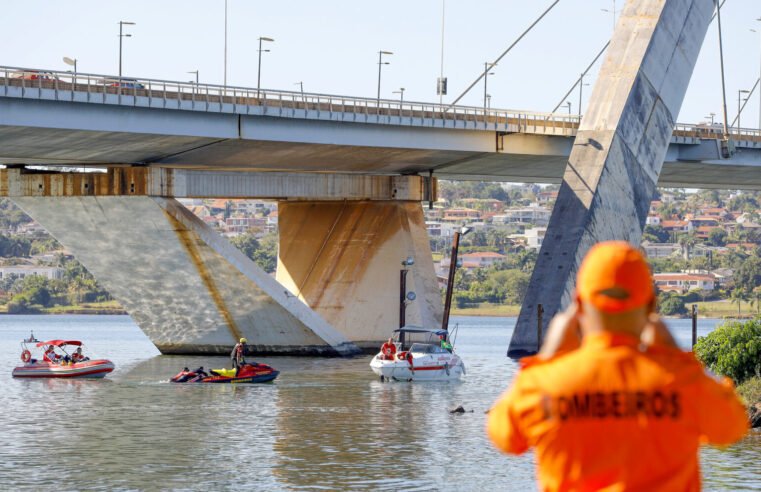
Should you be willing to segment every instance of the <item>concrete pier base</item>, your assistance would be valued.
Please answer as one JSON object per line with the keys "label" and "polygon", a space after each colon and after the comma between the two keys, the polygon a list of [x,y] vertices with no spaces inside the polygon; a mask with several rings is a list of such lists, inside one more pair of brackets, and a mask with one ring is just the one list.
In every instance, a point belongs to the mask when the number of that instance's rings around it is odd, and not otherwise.
{"label": "concrete pier base", "polygon": [[402,259],[412,256],[415,262],[407,277],[407,290],[415,292],[418,298],[407,305],[407,324],[439,328],[442,317],[442,302],[434,270],[422,208],[419,202],[390,201],[356,202],[293,201],[279,203],[279,222],[280,242],[277,280],[307,304],[353,343],[366,350],[375,350],[399,325],[400,272]]}
{"label": "concrete pier base", "polygon": [[111,294],[125,307],[135,321],[163,354],[227,354],[240,337],[245,337],[254,352],[261,354],[350,354],[358,352],[357,347],[230,244],[174,199],[148,196],[108,196],[30,197],[13,196],[12,200],[37,221],[73,253]]}
{"label": "concrete pier base", "polygon": [[544,311],[542,331],[546,328],[552,316],[571,302],[577,270],[588,249],[597,242],[612,239],[625,240],[638,245],[678,113],[714,8],[714,0],[629,0],[623,10],[572,150],[559,193],[510,345],[508,355],[517,357],[537,351],[537,305],[542,304]]}

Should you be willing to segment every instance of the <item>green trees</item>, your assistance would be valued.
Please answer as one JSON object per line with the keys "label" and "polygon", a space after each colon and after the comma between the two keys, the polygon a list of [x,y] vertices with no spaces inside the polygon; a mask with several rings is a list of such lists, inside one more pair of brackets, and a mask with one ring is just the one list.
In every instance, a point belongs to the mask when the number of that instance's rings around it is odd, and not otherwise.
{"label": "green trees", "polygon": [[743,322],[733,321],[725,323],[705,337],[700,337],[694,349],[696,356],[712,371],[730,377],[737,385],[753,377],[761,377],[761,317]]}
{"label": "green trees", "polygon": [[658,243],[663,243],[668,242],[670,236],[669,232],[664,229],[661,225],[646,225],[643,232],[643,240],[647,240],[651,242]]}
{"label": "green trees", "polygon": [[684,300],[681,296],[673,293],[661,293],[658,297],[658,309],[660,313],[665,316],[683,316],[687,315],[687,308],[685,307]]}
{"label": "green trees", "polygon": [[275,273],[277,262],[278,235],[274,234],[269,234],[258,240],[251,234],[242,234],[232,238],[231,243],[264,270],[268,273]]}
{"label": "green trees", "polygon": [[513,305],[522,303],[525,297],[530,278],[530,272],[526,272],[516,269],[499,269],[497,264],[490,268],[482,268],[466,273],[462,270],[457,270],[455,278],[455,287],[453,298],[457,307],[462,308],[480,303],[509,304]]}

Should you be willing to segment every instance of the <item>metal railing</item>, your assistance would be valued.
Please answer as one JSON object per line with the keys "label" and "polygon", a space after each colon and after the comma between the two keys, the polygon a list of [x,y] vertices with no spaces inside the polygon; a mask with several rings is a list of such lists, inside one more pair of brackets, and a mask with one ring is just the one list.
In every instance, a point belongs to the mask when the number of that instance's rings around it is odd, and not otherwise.
{"label": "metal railing", "polygon": [[11,88],[20,88],[22,97],[167,108],[305,118],[332,119],[348,121],[498,130],[496,131],[574,135],[580,121],[578,115],[569,115],[497,109],[469,106],[451,106],[444,104],[286,91],[166,80],[114,76],[108,75],[0,66],[0,95],[9,96]]}
{"label": "metal railing", "polygon": [[[444,104],[286,91],[144,78],[122,77],[99,74],[0,66],[0,95],[9,96],[13,88],[18,88],[22,97],[188,110],[358,122],[401,125],[442,127],[551,135],[575,136],[581,116],[516,110],[508,110],[469,106],[451,106]],[[705,139],[718,139],[723,137],[723,127],[719,125],[693,124],[676,124],[674,137]],[[761,142],[761,129],[730,128],[729,133],[734,140]]]}

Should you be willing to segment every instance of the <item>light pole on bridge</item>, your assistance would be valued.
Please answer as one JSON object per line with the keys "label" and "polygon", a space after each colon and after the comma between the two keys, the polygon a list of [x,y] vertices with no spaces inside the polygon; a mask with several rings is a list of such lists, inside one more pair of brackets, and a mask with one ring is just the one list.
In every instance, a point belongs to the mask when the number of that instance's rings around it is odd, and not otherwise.
{"label": "light pole on bridge", "polygon": [[585,74],[583,72],[580,76],[579,83],[579,94],[578,115],[580,120],[582,115],[581,112],[583,97],[583,87],[585,86],[589,86],[589,83],[585,84],[584,82],[584,78]]}
{"label": "light pole on bridge", "polygon": [[568,108],[568,112],[569,116],[571,115],[572,105],[571,101],[567,101],[566,104]]}
{"label": "light pole on bridge", "polygon": [[125,21],[119,21],[119,60],[118,75],[121,80],[122,74],[122,42],[124,37],[132,37],[132,35],[128,33],[129,34],[123,34],[123,25],[137,25],[133,22]]}
{"label": "light pole on bridge", "polygon": [[486,114],[488,104],[487,99],[488,99],[487,84],[488,75],[494,75],[494,72],[489,72],[497,65],[494,63],[485,62],[484,65],[484,111]]}
{"label": "light pole on bridge", "polygon": [[400,105],[403,105],[404,99],[404,94],[405,88],[403,87],[401,87],[398,91],[394,91],[391,93],[395,94],[399,94],[400,96]]}
{"label": "light pole on bridge", "polygon": [[393,55],[393,52],[381,50],[379,51],[378,72],[378,77],[377,98],[377,102],[378,108],[380,105],[381,79],[382,66],[390,64],[387,62],[383,62],[382,58],[384,54],[387,55]]}
{"label": "light pole on bridge", "polygon": [[744,94],[748,94],[751,92],[747,90],[738,90],[738,109],[737,122],[737,126],[738,136],[740,133],[741,125],[741,121],[742,101],[743,103],[742,96]]}
{"label": "light pole on bridge", "polygon": [[77,71],[77,59],[64,56],[63,59],[64,63],[68,65],[73,66],[73,85],[76,85]]}
{"label": "light pole on bridge", "polygon": [[195,86],[194,93],[197,93],[198,91],[199,79],[199,70],[194,70],[196,71],[189,71],[186,73],[190,74],[194,74],[195,76]]}
{"label": "light pole on bridge", "polygon": [[[761,130],[761,87],[759,90],[759,99],[760,103],[759,108],[759,130]],[[761,71],[760,74],[759,79],[759,83],[761,86]],[[755,20],[761,22],[761,18],[759,18]],[[755,32],[760,32],[754,29],[750,29]]]}
{"label": "light pole on bridge", "polygon": [[259,43],[258,56],[257,84],[257,99],[259,99],[260,91],[260,84],[261,66],[262,52],[269,52],[270,49],[262,50],[262,41],[270,42],[274,42],[274,39],[267,37],[259,37],[258,39]]}

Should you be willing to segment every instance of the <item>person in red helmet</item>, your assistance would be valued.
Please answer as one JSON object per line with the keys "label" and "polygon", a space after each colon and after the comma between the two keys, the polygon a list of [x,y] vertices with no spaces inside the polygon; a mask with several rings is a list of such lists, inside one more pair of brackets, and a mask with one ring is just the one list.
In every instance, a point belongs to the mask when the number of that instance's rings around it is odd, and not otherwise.
{"label": "person in red helmet", "polygon": [[573,490],[632,490],[667,491],[700,489],[698,450],[701,443],[728,445],[742,438],[748,428],[748,417],[729,380],[719,380],[709,375],[691,353],[681,351],[655,311],[655,298],[652,278],[646,261],[639,251],[626,242],[604,242],[593,247],[583,261],[577,276],[575,299],[567,310],[553,318],[539,355],[521,360],[522,368],[508,391],[498,400],[489,413],[487,431],[494,445],[503,452],[517,454],[535,448],[540,489],[546,491]]}

